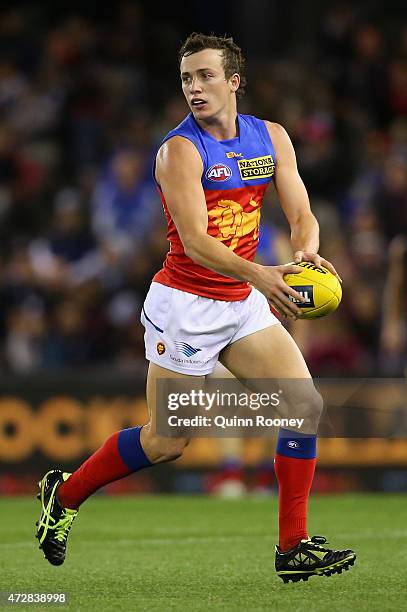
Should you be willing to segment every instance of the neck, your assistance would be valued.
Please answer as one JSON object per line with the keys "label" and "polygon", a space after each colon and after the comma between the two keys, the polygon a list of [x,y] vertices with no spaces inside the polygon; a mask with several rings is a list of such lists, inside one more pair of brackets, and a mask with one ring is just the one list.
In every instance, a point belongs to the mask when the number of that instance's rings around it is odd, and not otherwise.
{"label": "neck", "polygon": [[233,111],[219,115],[203,120],[196,120],[200,127],[206,131],[218,141],[229,140],[238,136],[239,134],[239,128],[237,118],[237,111],[235,108]]}

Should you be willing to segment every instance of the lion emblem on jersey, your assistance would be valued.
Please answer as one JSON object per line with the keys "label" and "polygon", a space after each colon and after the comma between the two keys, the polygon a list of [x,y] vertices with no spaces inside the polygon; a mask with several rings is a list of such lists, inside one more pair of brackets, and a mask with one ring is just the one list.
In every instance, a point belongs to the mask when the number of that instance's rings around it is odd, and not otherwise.
{"label": "lion emblem on jersey", "polygon": [[246,213],[238,202],[231,200],[220,200],[215,207],[208,211],[208,216],[218,228],[218,233],[214,236],[223,242],[231,241],[229,245],[230,250],[235,250],[238,245],[239,239],[245,236],[252,234],[252,240],[257,240],[259,235],[260,217],[260,204],[254,200],[250,200],[250,205],[255,209]]}

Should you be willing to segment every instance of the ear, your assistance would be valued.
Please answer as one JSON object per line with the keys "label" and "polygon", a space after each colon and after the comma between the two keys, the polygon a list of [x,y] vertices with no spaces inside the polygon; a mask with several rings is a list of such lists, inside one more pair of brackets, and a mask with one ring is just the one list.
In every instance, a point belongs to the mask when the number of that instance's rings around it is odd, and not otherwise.
{"label": "ear", "polygon": [[240,85],[240,75],[237,73],[235,73],[230,77],[229,82],[231,87],[231,91],[236,92],[238,89]]}

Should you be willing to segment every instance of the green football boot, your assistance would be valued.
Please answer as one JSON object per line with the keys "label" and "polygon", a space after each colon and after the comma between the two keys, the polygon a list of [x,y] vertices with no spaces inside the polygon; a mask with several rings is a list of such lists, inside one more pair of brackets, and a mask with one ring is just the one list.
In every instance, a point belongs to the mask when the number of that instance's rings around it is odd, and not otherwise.
{"label": "green football boot", "polygon": [[56,493],[58,486],[68,479],[71,474],[60,470],[52,470],[47,472],[38,484],[40,491],[36,497],[41,501],[42,509],[39,521],[35,524],[38,526],[36,537],[39,541],[39,547],[43,552],[46,559],[53,565],[62,565],[65,559],[66,553],[67,538],[72,524],[79,511],[63,508],[59,503]]}
{"label": "green football boot", "polygon": [[347,570],[355,563],[356,555],[352,550],[348,549],[340,551],[332,550],[323,546],[328,543],[325,537],[319,536],[314,536],[310,539],[303,539],[296,547],[285,552],[281,552],[278,546],[276,546],[276,555],[275,566],[277,574],[286,584],[290,581],[297,582],[301,580],[307,581],[309,577],[314,575],[327,576]]}

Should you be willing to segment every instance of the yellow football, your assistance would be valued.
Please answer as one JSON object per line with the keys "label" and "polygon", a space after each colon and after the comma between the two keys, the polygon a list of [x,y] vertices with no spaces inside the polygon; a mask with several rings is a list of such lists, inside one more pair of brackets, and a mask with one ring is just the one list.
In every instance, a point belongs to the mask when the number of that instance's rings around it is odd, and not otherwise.
{"label": "yellow football", "polygon": [[312,263],[308,262],[300,262],[299,266],[303,268],[303,272],[296,274],[288,274],[284,275],[284,281],[305,298],[306,302],[300,302],[291,296],[287,296],[303,311],[299,318],[306,319],[311,319],[321,317],[335,311],[338,307],[342,298],[342,289],[341,284],[337,278],[327,269],[323,267],[319,268]]}

